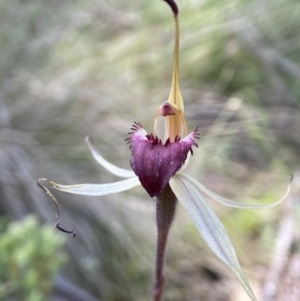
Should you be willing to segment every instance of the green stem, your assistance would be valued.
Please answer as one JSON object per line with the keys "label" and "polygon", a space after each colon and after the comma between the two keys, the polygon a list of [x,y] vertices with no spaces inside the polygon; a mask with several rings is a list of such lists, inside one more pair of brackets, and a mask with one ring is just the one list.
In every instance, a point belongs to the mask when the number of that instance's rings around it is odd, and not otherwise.
{"label": "green stem", "polygon": [[156,212],[157,232],[156,259],[155,281],[155,285],[153,295],[153,301],[160,301],[162,296],[164,283],[164,279],[163,270],[165,253],[168,235],[173,219],[175,215],[177,199],[173,192],[168,184],[165,188],[161,194],[156,200]]}

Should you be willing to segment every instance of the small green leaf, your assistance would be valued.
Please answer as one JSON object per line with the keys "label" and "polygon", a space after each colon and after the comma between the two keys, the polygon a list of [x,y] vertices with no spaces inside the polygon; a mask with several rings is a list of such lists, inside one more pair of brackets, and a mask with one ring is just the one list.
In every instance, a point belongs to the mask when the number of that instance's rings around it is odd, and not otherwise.
{"label": "small green leaf", "polygon": [[195,188],[193,184],[182,174],[177,174],[171,178],[169,183],[174,193],[194,222],[198,230],[204,239],[216,255],[232,269],[235,274],[252,301],[257,301],[257,300],[241,268],[235,252],[234,248],[226,231],[219,219],[211,209],[199,192]]}

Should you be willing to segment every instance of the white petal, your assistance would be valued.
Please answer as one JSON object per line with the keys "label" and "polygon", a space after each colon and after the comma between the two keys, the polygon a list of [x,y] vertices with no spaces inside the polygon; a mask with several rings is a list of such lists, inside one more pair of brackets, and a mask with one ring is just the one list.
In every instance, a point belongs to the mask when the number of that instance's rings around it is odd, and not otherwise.
{"label": "white petal", "polygon": [[174,193],[194,222],[197,228],[207,243],[217,256],[231,268],[236,275],[241,284],[251,299],[253,301],[257,300],[248,282],[243,273],[239,263],[234,249],[225,229],[219,219],[211,209],[200,194],[190,182],[181,174],[177,174],[171,178],[169,183]]}
{"label": "white petal", "polygon": [[92,138],[88,136],[87,138],[86,136],[86,141],[93,157],[98,163],[111,173],[117,176],[127,178],[133,177],[135,176],[134,171],[121,168],[118,167],[110,163],[101,156],[94,147]]}
{"label": "white petal", "polygon": [[99,196],[122,192],[141,185],[139,180],[137,176],[121,181],[112,183],[104,184],[86,184],[68,185],[64,185],[58,184],[47,179],[47,181],[52,187],[61,191],[66,192],[73,194],[85,195],[92,196]]}
{"label": "white petal", "polygon": [[190,176],[186,174],[182,174],[182,177],[186,179],[191,182],[194,186],[195,187],[201,190],[211,197],[215,200],[225,205],[232,206],[230,207],[235,207],[245,209],[260,209],[272,207],[277,205],[285,199],[289,193],[291,188],[291,182],[290,182],[286,191],[286,192],[282,198],[274,202],[269,204],[259,205],[243,204],[223,197],[213,192],[200,183]]}

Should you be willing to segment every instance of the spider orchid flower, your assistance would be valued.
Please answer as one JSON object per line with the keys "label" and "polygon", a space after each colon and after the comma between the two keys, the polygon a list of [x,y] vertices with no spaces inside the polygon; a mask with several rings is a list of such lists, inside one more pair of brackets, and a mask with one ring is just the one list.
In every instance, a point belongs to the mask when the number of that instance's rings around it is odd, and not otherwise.
{"label": "spider orchid flower", "polygon": [[153,301],[161,301],[164,283],[163,268],[165,249],[169,230],[175,214],[177,199],[187,211],[203,238],[215,254],[226,264],[230,267],[249,296],[252,301],[257,300],[248,282],[243,273],[232,244],[221,222],[206,202],[200,192],[201,191],[217,201],[229,206],[243,208],[256,209],[274,206],[282,201],[289,194],[291,183],[282,198],[274,203],[266,205],[245,205],[220,196],[213,192],[184,172],[186,166],[193,151],[192,146],[198,147],[195,141],[199,136],[198,127],[188,135],[184,114],[184,105],[179,86],[179,31],[178,8],[174,0],[165,0],[173,10],[175,24],[175,35],[172,82],[169,98],[158,109],[155,116],[154,129],[156,135],[148,134],[139,122],[134,122],[126,140],[130,145],[132,153],[130,163],[132,170],[120,168],[106,161],[97,151],[90,137],[85,138],[92,155],[97,162],[109,172],[126,180],[105,184],[92,184],[62,185],[46,179],[39,179],[38,184],[54,201],[57,207],[57,219],[56,226],[61,230],[76,235],[74,231],[69,231],[60,227],[57,201],[47,188],[40,183],[45,180],[50,187],[67,193],[92,196],[99,196],[122,192],[140,186],[146,190],[150,197],[155,197],[156,203],[156,218],[158,233],[157,237],[156,256],[155,285],[153,295]]}

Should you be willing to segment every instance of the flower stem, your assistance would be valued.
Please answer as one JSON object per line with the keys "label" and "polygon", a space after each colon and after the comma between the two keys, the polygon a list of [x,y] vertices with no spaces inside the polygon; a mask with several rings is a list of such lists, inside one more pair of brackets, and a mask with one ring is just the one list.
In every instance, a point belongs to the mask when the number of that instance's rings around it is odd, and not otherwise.
{"label": "flower stem", "polygon": [[160,195],[156,200],[156,212],[157,232],[156,259],[155,284],[153,295],[153,301],[160,301],[162,296],[164,283],[163,267],[168,234],[175,214],[177,201],[176,197],[168,184],[164,189]]}

